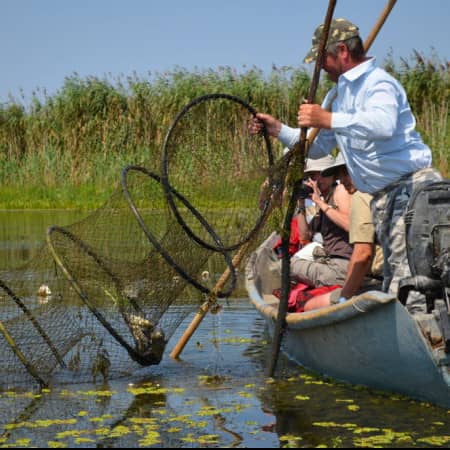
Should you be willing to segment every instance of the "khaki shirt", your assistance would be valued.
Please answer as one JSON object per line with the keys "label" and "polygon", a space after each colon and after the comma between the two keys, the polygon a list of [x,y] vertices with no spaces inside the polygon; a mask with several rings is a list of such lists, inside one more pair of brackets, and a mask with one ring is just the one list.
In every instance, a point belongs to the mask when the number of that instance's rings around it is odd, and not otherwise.
{"label": "khaki shirt", "polygon": [[[369,194],[357,191],[351,195],[350,216],[349,242],[352,244],[357,243],[370,243],[375,244],[376,239],[374,226],[370,208],[370,202],[373,197]],[[376,244],[375,253],[372,263],[371,274],[377,276],[382,274],[383,258],[382,248]]]}

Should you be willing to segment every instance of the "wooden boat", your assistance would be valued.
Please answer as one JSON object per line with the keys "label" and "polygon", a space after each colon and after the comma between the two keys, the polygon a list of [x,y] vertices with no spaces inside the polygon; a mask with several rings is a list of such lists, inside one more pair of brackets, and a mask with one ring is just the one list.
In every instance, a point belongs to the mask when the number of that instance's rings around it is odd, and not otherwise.
{"label": "wooden boat", "polygon": [[[418,400],[425,401],[448,408],[450,407],[450,354],[445,353],[445,347],[439,337],[439,329],[434,314],[423,314],[417,319],[393,296],[377,291],[369,291],[344,303],[304,313],[287,313],[286,328],[282,342],[282,350],[293,360],[311,370],[338,380],[390,392],[399,393]],[[257,310],[266,320],[269,331],[273,336],[278,310],[278,299],[269,292],[265,280],[268,265],[260,250],[271,244],[270,237],[260,248],[251,255],[246,268],[246,288],[250,299]]]}

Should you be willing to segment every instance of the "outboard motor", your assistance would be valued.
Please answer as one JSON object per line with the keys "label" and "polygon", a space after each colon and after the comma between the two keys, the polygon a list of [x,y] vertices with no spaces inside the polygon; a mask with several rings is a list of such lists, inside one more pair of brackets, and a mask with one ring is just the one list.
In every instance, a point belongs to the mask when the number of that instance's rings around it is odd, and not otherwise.
{"label": "outboard motor", "polygon": [[407,255],[412,277],[401,280],[399,287],[398,298],[404,305],[411,290],[420,292],[425,295],[427,303],[427,312],[430,313],[434,309],[439,311],[439,315],[446,353],[450,353],[450,326],[449,322],[450,298],[450,180],[444,180],[419,187],[412,195],[405,218]]}

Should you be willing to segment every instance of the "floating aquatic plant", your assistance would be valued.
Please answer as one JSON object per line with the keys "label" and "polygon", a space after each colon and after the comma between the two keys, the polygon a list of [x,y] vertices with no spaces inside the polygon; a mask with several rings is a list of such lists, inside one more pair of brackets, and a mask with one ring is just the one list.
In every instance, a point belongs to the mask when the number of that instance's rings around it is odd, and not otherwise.
{"label": "floating aquatic plant", "polygon": [[450,441],[450,435],[445,435],[443,436],[433,436],[425,437],[418,439],[417,438],[417,442],[431,445],[440,446],[448,444]]}
{"label": "floating aquatic plant", "polygon": [[301,395],[297,395],[296,394],[295,399],[301,401],[306,401],[310,400],[310,397],[308,396]]}
{"label": "floating aquatic plant", "polygon": [[347,405],[347,409],[351,411],[355,411],[355,412],[360,410],[360,406],[356,405]]}

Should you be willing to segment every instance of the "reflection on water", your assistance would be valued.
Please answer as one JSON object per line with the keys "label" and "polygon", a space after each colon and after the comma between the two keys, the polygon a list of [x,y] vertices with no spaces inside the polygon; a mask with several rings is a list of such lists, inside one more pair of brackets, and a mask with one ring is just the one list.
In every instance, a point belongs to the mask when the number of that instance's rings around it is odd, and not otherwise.
{"label": "reflection on water", "polygon": [[19,266],[26,262],[37,254],[41,246],[45,240],[45,235],[47,227],[54,225],[64,226],[78,221],[85,217],[86,213],[74,211],[49,211],[45,210],[33,211],[13,211],[5,210],[0,212],[0,269],[8,269]]}
{"label": "reflection on water", "polygon": [[[140,370],[132,376],[96,385],[72,384],[57,384],[44,391],[34,393],[0,392],[0,446],[85,447],[262,447],[408,447],[449,446],[450,414],[446,410],[406,399],[340,384],[312,375],[284,358],[280,358],[275,380],[265,379],[264,372],[270,352],[263,321],[256,313],[246,298],[236,298],[222,303],[223,311],[215,315],[208,314],[185,348],[179,361],[170,360],[169,353],[193,317],[185,321],[169,343],[161,365]],[[11,230],[0,236],[1,243],[9,242],[12,250],[22,234]],[[46,216],[27,228],[37,230],[55,222]],[[23,239],[23,249],[32,253],[35,239]],[[65,223],[70,223],[73,217],[66,217]],[[2,223],[2,233],[7,229]]]}

